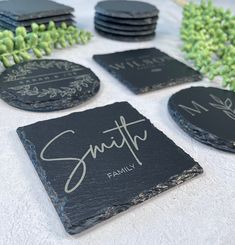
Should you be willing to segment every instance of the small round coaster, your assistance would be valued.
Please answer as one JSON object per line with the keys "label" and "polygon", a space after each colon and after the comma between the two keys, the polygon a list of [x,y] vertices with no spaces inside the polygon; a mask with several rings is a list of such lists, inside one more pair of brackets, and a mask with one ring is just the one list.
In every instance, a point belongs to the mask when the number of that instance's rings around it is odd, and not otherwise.
{"label": "small round coaster", "polygon": [[153,29],[142,31],[125,31],[117,30],[105,27],[102,26],[96,23],[95,24],[95,28],[101,31],[102,31],[112,34],[126,36],[144,36],[149,35],[155,32],[155,28]]}
{"label": "small round coaster", "polygon": [[96,12],[107,16],[114,17],[131,19],[140,18],[144,18],[153,17],[157,16],[159,12],[157,8],[155,6],[145,2],[135,1],[130,1],[121,0],[117,1],[102,1],[98,3],[95,7]]}
{"label": "small round coaster", "polygon": [[99,24],[97,25],[117,30],[126,31],[140,31],[151,30],[156,28],[156,22],[155,24],[143,25],[137,26],[139,25],[132,26],[134,25],[121,24],[117,24],[110,22],[104,21],[97,18],[95,18],[95,24]]}
{"label": "small round coaster", "polygon": [[149,35],[137,36],[126,36],[114,34],[111,34],[100,30],[96,28],[95,28],[97,32],[97,33],[106,38],[119,41],[130,42],[137,42],[148,41],[154,38],[155,36],[155,32]]}
{"label": "small round coaster", "polygon": [[230,91],[211,87],[193,87],[179,91],[170,97],[168,104],[168,109],[170,114],[174,120],[179,126],[181,128],[193,138],[203,143],[218,149],[235,153],[235,129],[234,131],[235,123],[235,93]]}
{"label": "small round coaster", "polygon": [[0,76],[0,98],[10,105],[24,110],[35,111],[53,111],[72,107],[78,105],[92,97],[98,92],[100,86],[100,82],[98,78],[90,69],[75,63],[63,60],[51,60],[35,60],[18,64],[11,67],[4,71]]}
{"label": "small round coaster", "polygon": [[106,21],[118,24],[138,25],[143,25],[156,24],[157,20],[158,20],[158,16],[149,18],[133,19],[127,19],[117,18],[111,17],[96,13],[94,17],[100,20]]}

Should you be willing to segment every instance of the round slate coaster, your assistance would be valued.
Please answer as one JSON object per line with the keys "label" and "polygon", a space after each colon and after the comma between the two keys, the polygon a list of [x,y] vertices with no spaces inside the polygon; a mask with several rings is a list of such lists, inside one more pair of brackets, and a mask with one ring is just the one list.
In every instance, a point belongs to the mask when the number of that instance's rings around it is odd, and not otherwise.
{"label": "round slate coaster", "polygon": [[96,18],[100,20],[106,21],[118,24],[138,25],[142,25],[155,24],[157,22],[158,18],[158,16],[149,18],[132,19],[116,18],[107,16],[97,13],[95,14],[95,18]]}
{"label": "round slate coaster", "polygon": [[132,25],[120,24],[116,24],[114,23],[101,20],[100,20],[97,18],[95,18],[95,24],[99,24],[97,25],[117,30],[126,31],[139,31],[152,30],[156,28],[156,22],[155,24],[143,25],[137,26],[139,25],[134,26]]}
{"label": "round slate coaster", "polygon": [[13,106],[21,109],[33,111],[53,111],[73,107],[87,100],[93,96],[98,92],[100,86],[100,82],[97,76],[89,69],[80,65],[64,60],[32,60],[34,61],[25,62],[13,66],[4,71],[0,76],[0,96],[4,101]]}
{"label": "round slate coaster", "polygon": [[100,13],[101,14],[113,17],[124,18],[128,18],[132,19],[137,18],[144,18],[153,17],[157,16],[159,12],[157,8],[155,6],[145,2],[135,1],[130,1],[120,0],[118,1],[102,1],[98,3],[95,7],[96,12]]}
{"label": "round slate coaster", "polygon": [[129,42],[135,42],[148,41],[154,38],[155,34],[155,32],[149,35],[137,36],[126,36],[114,34],[108,33],[100,30],[96,28],[95,28],[97,32],[97,33],[106,38],[108,38],[113,40]]}
{"label": "round slate coaster", "polygon": [[193,138],[201,142],[214,147],[218,149],[231,152],[235,152],[235,93],[230,91],[220,89],[211,87],[191,87],[191,88],[182,90],[175,94],[169,99],[168,106],[169,113],[178,125]]}
{"label": "round slate coaster", "polygon": [[155,32],[155,28],[153,29],[142,31],[125,31],[117,30],[105,27],[102,26],[96,23],[95,24],[95,28],[101,31],[107,32],[107,33],[119,35],[126,36],[144,36],[149,35]]}

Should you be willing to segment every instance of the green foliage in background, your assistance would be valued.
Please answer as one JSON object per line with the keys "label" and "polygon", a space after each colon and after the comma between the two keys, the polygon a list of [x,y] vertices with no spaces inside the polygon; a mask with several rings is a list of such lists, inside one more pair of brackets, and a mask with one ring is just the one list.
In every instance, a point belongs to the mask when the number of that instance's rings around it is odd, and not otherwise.
{"label": "green foliage in background", "polygon": [[183,21],[181,29],[181,37],[184,43],[183,49],[186,53],[186,57],[194,62],[196,68],[208,76],[211,81],[217,76],[222,77],[224,86],[234,91],[235,91],[235,18],[230,10],[226,10],[213,6],[212,1],[201,1],[201,4],[189,3],[184,6],[183,15]]}
{"label": "green foliage in background", "polygon": [[24,27],[20,27],[16,28],[15,33],[7,30],[0,31],[0,60],[5,67],[9,67],[15,63],[19,63],[23,61],[29,61],[34,55],[36,58],[40,58],[45,55],[50,55],[54,48],[64,48],[68,46],[72,46],[75,44],[86,44],[92,37],[91,33],[78,29],[74,26],[69,26],[68,27],[66,23],[62,23],[60,27],[56,27],[55,23],[51,21],[47,26],[43,24],[39,25],[35,23],[32,24],[32,32],[27,32]]}

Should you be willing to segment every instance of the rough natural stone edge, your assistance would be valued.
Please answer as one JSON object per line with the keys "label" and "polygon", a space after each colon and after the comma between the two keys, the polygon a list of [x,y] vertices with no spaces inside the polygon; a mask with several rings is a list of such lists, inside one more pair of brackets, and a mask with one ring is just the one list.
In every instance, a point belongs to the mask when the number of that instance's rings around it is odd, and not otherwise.
{"label": "rough natural stone edge", "polygon": [[220,138],[216,135],[211,133],[196,126],[191,123],[182,116],[178,111],[173,101],[174,97],[174,95],[169,99],[168,104],[168,109],[169,113],[173,119],[179,127],[193,138],[199,141],[200,142],[213,147],[220,150],[231,152],[235,152],[235,142]]}
{"label": "rough natural stone edge", "polygon": [[79,96],[76,100],[74,96],[73,97],[65,98],[58,100],[49,100],[45,102],[40,102],[28,103],[28,104],[23,102],[19,100],[13,95],[8,92],[4,91],[0,91],[1,97],[1,99],[5,101],[8,104],[14,107],[24,110],[38,112],[47,112],[65,109],[77,106],[88,100],[97,94],[100,88],[100,83],[97,77],[96,78],[96,79],[87,91],[81,96]]}
{"label": "rough natural stone edge", "polygon": [[[128,86],[129,89],[136,94],[141,94],[152,91],[173,86],[191,82],[199,82],[204,77],[198,72],[196,70],[194,75],[192,75],[186,76],[182,78],[176,79],[172,79],[166,84],[167,83],[162,83],[156,84],[152,86],[146,86],[142,88],[137,88],[133,86],[130,82],[124,79],[123,78],[121,75],[114,71],[106,65],[106,63],[99,59],[99,56],[103,56],[101,55],[95,55],[94,54],[93,59],[107,71],[111,74],[122,83],[127,86]],[[194,69],[188,66],[188,68],[193,70]],[[185,65],[185,64],[179,61],[177,62],[179,62]]]}
{"label": "rough natural stone edge", "polygon": [[[133,206],[141,203],[163,192],[184,182],[197,176],[203,172],[202,167],[198,163],[194,161],[194,166],[188,170],[184,170],[181,174],[175,175],[168,179],[168,180],[153,187],[148,190],[142,192],[127,203],[117,205],[100,210],[97,214],[91,217],[84,220],[78,221],[80,223],[72,224],[70,220],[66,215],[66,214],[63,210],[65,205],[67,201],[66,199],[59,199],[50,182],[46,180],[46,175],[44,170],[41,166],[40,162],[37,158],[34,144],[28,140],[26,135],[25,135],[23,127],[17,128],[17,132],[32,162],[52,202],[66,230],[70,235],[74,235],[80,233],[85,230],[94,226],[97,224],[114,216],[121,212],[125,211]],[[118,103],[126,103],[132,107],[132,109],[136,111],[145,118],[145,117],[127,102],[115,102]],[[155,127],[147,117],[146,120],[150,123],[151,127]],[[176,145],[179,149],[182,152],[192,158],[180,148]],[[168,140],[175,144],[172,140]],[[160,130],[158,131],[164,135]]]}
{"label": "rough natural stone edge", "polygon": [[91,227],[120,213],[124,211],[153,197],[158,195],[163,192],[184,182],[197,176],[203,173],[203,170],[200,165],[195,162],[195,165],[191,168],[182,172],[181,174],[173,176],[165,182],[159,184],[146,191],[142,192],[127,203],[125,203],[107,208],[95,216],[89,218],[85,220],[81,221],[81,223],[75,227],[70,229],[69,232],[71,235],[79,233]]}
{"label": "rough natural stone edge", "polygon": [[46,175],[44,170],[41,166],[40,162],[37,157],[34,144],[28,140],[26,136],[22,127],[21,127],[17,129],[17,133],[25,149],[29,156],[29,157],[33,164],[42,183],[56,210],[64,226],[66,231],[69,233],[69,228],[70,230],[71,224],[70,220],[66,215],[66,214],[63,210],[67,200],[64,198],[63,200],[59,199],[50,182],[48,181],[47,180]]}

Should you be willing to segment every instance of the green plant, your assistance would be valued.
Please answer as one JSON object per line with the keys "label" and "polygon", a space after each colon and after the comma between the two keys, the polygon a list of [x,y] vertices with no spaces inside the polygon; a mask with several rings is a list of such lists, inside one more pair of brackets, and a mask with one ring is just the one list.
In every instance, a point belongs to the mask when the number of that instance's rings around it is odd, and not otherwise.
{"label": "green plant", "polygon": [[233,16],[230,10],[226,10],[213,6],[212,1],[201,0],[201,4],[189,3],[184,6],[183,15],[183,20],[181,30],[181,37],[184,43],[183,49],[186,53],[186,57],[194,62],[195,67],[212,80],[219,75],[223,80],[223,86],[227,87],[235,92],[235,16]]}
{"label": "green plant", "polygon": [[35,23],[31,24],[32,32],[27,32],[24,27],[20,27],[16,28],[15,33],[8,30],[0,31],[0,60],[5,67],[9,67],[15,63],[19,63],[22,61],[27,61],[31,59],[33,54],[36,58],[40,58],[45,55],[50,55],[54,48],[63,48],[77,44],[85,44],[91,39],[92,35],[91,33],[86,31],[77,29],[75,26],[69,26],[68,27],[66,23],[62,23],[60,27],[56,27],[55,23],[51,21],[47,26],[43,24],[39,25]]}

